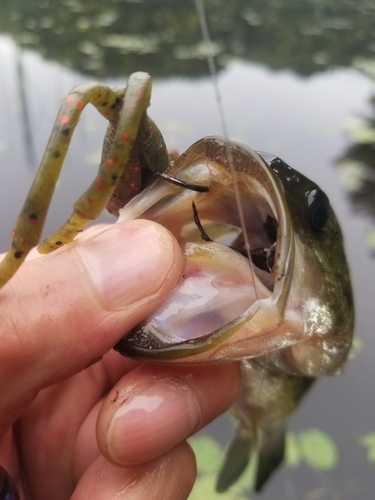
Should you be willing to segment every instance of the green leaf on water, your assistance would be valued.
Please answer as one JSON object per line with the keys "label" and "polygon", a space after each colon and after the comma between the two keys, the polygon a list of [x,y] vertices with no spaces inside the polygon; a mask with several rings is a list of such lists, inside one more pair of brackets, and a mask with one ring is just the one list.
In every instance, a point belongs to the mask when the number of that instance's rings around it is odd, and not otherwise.
{"label": "green leaf on water", "polygon": [[366,242],[368,247],[373,251],[375,250],[375,227],[371,227],[373,228],[370,228],[366,236]]}
{"label": "green leaf on water", "polygon": [[333,469],[338,464],[338,450],[335,443],[329,435],[318,429],[312,428],[300,433],[298,440],[299,442],[301,455],[306,463],[308,465],[316,469],[325,470]]}
{"label": "green leaf on water", "polygon": [[217,473],[221,465],[224,453],[223,449],[215,439],[208,435],[203,435],[192,437],[189,442],[196,456],[197,464],[199,473]]}
{"label": "green leaf on water", "polygon": [[370,462],[375,463],[375,433],[370,433],[360,438],[360,443],[363,447],[367,449],[367,460]]}
{"label": "green leaf on water", "polygon": [[358,355],[359,353],[363,351],[364,347],[364,345],[363,340],[356,336],[353,338],[352,345],[349,355],[351,359]]}
{"label": "green leaf on water", "polygon": [[285,457],[284,459],[287,466],[294,468],[300,465],[301,459],[301,455],[300,448],[297,435],[289,431],[286,436]]}
{"label": "green leaf on water", "polygon": [[375,141],[375,129],[370,125],[362,122],[358,120],[351,120],[347,122],[346,127],[353,141],[360,144],[369,144]]}

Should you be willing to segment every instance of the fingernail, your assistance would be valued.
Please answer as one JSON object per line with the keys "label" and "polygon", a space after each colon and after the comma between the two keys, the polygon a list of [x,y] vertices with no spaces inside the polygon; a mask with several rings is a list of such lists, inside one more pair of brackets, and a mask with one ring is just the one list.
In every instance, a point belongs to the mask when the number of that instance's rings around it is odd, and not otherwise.
{"label": "fingernail", "polygon": [[181,386],[175,387],[165,386],[165,382],[156,384],[138,394],[133,395],[113,416],[107,432],[107,449],[111,457],[117,464],[132,465],[145,462],[154,458],[169,450],[198,429],[201,421],[201,415],[200,408],[190,392]]}
{"label": "fingernail", "polygon": [[125,307],[134,303],[157,292],[162,285],[171,267],[173,261],[174,247],[172,236],[162,227],[143,220],[129,222],[115,224],[108,229],[87,240],[80,244],[79,240],[75,248],[86,268],[94,285],[105,302],[107,302],[111,309]]}

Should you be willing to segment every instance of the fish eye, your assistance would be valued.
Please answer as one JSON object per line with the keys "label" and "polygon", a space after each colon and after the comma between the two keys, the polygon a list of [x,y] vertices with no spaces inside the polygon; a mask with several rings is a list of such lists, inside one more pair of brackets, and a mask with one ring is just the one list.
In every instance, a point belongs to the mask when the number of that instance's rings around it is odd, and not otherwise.
{"label": "fish eye", "polygon": [[323,230],[328,220],[329,216],[329,202],[327,196],[319,189],[314,189],[308,193],[307,198],[308,207],[311,225],[318,230]]}

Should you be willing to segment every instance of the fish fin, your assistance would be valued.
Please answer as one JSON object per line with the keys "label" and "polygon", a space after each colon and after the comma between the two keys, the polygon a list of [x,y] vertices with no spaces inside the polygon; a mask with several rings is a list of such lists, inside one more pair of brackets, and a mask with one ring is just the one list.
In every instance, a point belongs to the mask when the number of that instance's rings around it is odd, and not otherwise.
{"label": "fish fin", "polygon": [[216,485],[216,491],[221,493],[227,490],[234,484],[244,471],[249,461],[251,455],[253,443],[253,438],[250,434],[238,433],[237,432],[226,453],[223,465],[219,473]]}
{"label": "fish fin", "polygon": [[282,462],[284,457],[285,443],[285,436],[286,432],[284,427],[273,430],[263,431],[262,441],[258,450],[258,460],[255,484],[254,489],[257,493],[260,491],[268,480],[270,476]]}

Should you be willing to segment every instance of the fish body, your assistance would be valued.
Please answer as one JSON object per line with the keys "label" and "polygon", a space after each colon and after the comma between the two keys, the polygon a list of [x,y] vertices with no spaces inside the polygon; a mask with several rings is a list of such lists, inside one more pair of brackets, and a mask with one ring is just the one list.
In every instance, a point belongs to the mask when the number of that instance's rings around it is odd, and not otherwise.
{"label": "fish body", "polygon": [[[219,476],[217,487],[222,492],[238,479],[253,454],[259,455],[255,489],[260,490],[272,472],[282,461],[287,420],[316,377],[334,374],[341,370],[351,346],[354,312],[349,273],[340,228],[326,195],[317,185],[275,157],[260,155],[243,145],[212,137],[197,142],[182,155],[168,174],[187,183],[201,184],[209,188],[208,193],[185,190],[158,180],[129,203],[120,213],[120,221],[141,217],[159,221],[176,236],[186,256],[186,267],[180,282],[168,298],[154,313],[120,341],[116,347],[121,353],[146,361],[165,363],[212,363],[241,360],[242,370],[242,389],[233,410],[237,431]],[[244,216],[241,222],[238,200]],[[210,230],[218,241],[212,241]]]}

